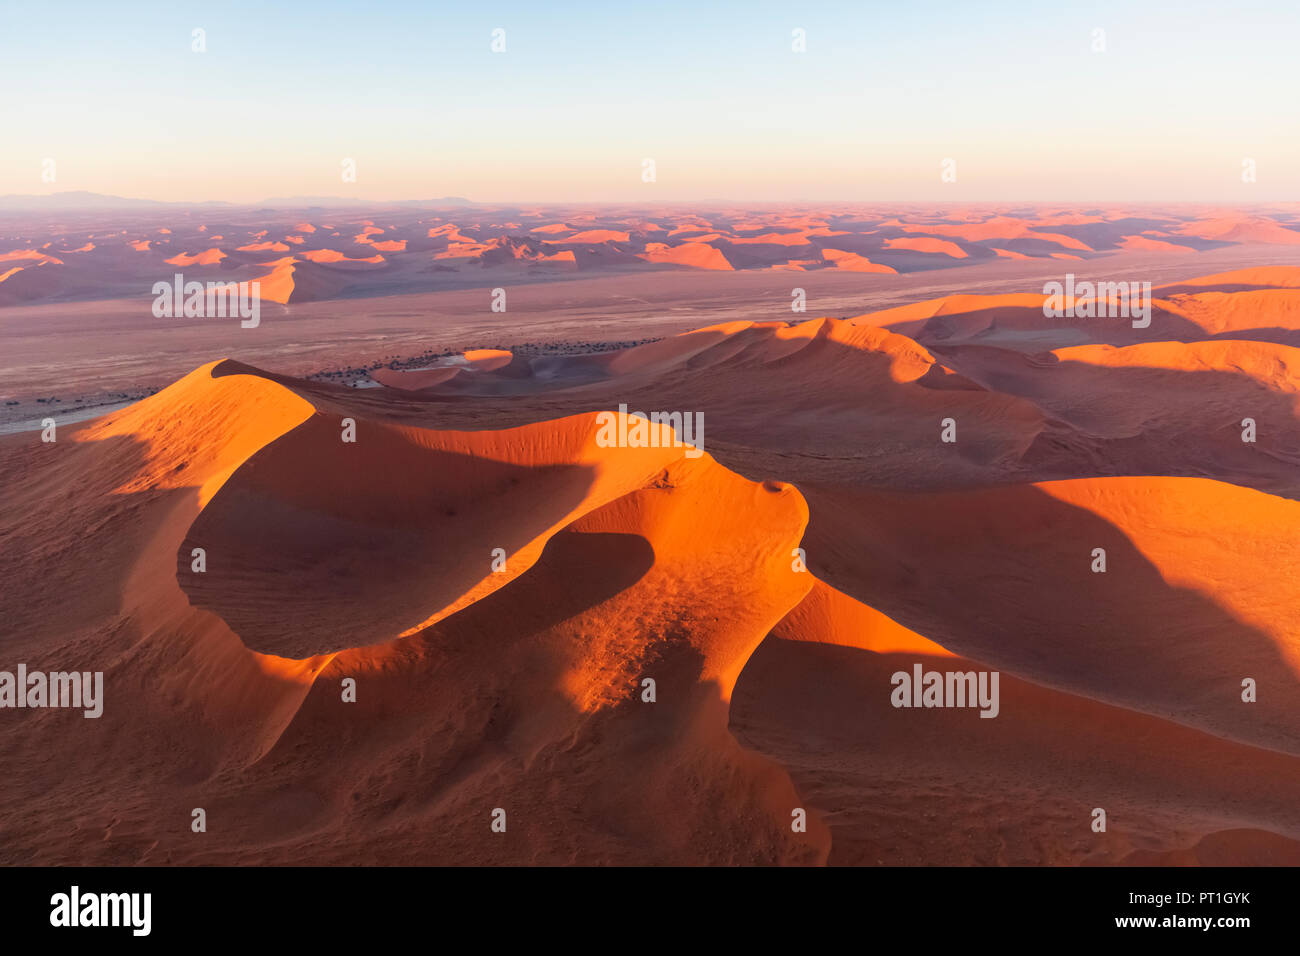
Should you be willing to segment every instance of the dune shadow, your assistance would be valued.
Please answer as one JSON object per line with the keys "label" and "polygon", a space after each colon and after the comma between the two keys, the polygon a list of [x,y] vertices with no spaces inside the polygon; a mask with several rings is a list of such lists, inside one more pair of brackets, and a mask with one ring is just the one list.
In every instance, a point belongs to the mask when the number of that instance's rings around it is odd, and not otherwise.
{"label": "dune shadow", "polygon": [[[913,493],[830,486],[803,486],[812,513],[805,540],[810,570],[827,583],[958,654],[1002,668],[1040,683],[1172,719],[1222,735],[1300,755],[1300,679],[1272,636],[1246,622],[1202,592],[1171,583],[1123,530],[1097,513],[1027,484],[962,492]],[[1249,677],[1269,690],[1255,704],[1242,702],[1242,680]],[[1208,556],[1202,551],[1167,557],[1204,568]],[[1214,557],[1235,567],[1243,559],[1226,543]],[[1096,548],[1105,549],[1106,572],[1091,571]],[[1123,500],[1115,499],[1118,513],[1128,513]]]}
{"label": "dune shadow", "polygon": [[[297,659],[390,640],[492,579],[494,561],[506,561],[580,504],[592,486],[594,471],[583,465],[526,466],[428,446],[419,433],[362,420],[355,444],[341,441],[340,417],[318,413],[255,454],[229,478],[196,519],[177,552],[177,579],[193,605],[219,614],[252,650]],[[205,552],[206,571],[196,573],[192,554],[197,547]]]}

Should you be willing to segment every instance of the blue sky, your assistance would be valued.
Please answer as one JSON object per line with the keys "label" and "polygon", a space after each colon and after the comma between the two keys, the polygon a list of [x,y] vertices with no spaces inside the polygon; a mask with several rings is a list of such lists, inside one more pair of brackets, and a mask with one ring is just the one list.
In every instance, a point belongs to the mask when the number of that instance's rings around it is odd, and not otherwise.
{"label": "blue sky", "polygon": [[[0,192],[34,193],[78,189],[163,199],[248,201],[292,194],[352,195],[375,199],[460,195],[484,201],[787,200],[1297,200],[1300,192],[1300,3],[1187,3],[562,3],[4,3],[0,44],[5,149],[0,154]],[[491,30],[506,30],[506,53],[490,52]],[[955,159],[957,182],[940,182],[940,162]],[[206,30],[206,53],[191,52],[191,30]],[[806,30],[807,53],[791,52],[793,29]],[[356,160],[356,183],[341,182],[342,159]],[[1256,161],[1258,182],[1241,183],[1244,158]],[[40,181],[46,158],[55,159],[56,182]],[[641,182],[645,158],[655,160],[656,182]],[[1090,49],[1097,28],[1105,30],[1105,53]]]}

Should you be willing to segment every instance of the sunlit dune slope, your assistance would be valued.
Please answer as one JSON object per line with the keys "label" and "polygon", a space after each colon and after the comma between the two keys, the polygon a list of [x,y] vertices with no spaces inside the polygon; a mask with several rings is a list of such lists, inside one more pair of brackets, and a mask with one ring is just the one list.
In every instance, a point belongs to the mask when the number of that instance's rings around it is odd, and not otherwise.
{"label": "sunlit dune slope", "polygon": [[[798,838],[783,823],[797,800],[782,770],[737,746],[726,730],[727,698],[750,652],[813,582],[788,568],[808,513],[792,486],[751,483],[660,435],[665,447],[638,449],[598,446],[591,415],[501,432],[424,431],[361,418],[355,443],[340,441],[353,394],[272,377],[229,361],[203,367],[169,389],[105,419],[69,429],[59,443],[35,449],[21,437],[0,444],[18,460],[20,505],[51,493],[50,476],[93,471],[73,515],[87,549],[128,521],[140,531],[108,543],[124,571],[55,614],[17,622],[35,650],[71,631],[111,686],[149,688],[121,698],[91,730],[104,749],[95,759],[101,792],[148,787],[161,802],[202,781],[213,810],[258,807],[207,848],[165,838],[148,851],[173,859],[230,859],[262,852],[276,821],[332,834],[312,853],[346,852],[358,806],[330,787],[307,802],[283,799],[283,760],[298,761],[295,777],[315,766],[399,767],[439,719],[495,724],[463,771],[469,736],[443,737],[444,797],[418,810],[428,832],[451,832],[459,815],[509,805],[517,838],[413,841],[405,823],[366,833],[394,853],[448,861],[553,861],[564,856],[668,862],[816,862],[826,856],[825,830],[815,818]],[[14,581],[37,598],[60,585],[55,527],[21,524],[31,568]],[[543,756],[589,797],[579,811],[514,766]],[[732,824],[719,839],[705,841],[691,809],[699,800],[725,807]],[[75,812],[76,789],[36,776],[53,812]],[[369,711],[375,704],[432,722],[409,724],[405,743]],[[339,713],[338,681],[349,674],[365,688],[357,708]],[[149,769],[158,753],[181,750],[180,781]],[[608,772],[620,763],[650,769],[652,786]],[[653,676],[662,689],[654,706],[640,701],[641,676]],[[32,844],[19,851],[41,859],[68,859],[68,851]],[[243,767],[237,789],[210,774]],[[444,687],[433,699],[417,690],[430,679]],[[348,748],[331,727],[346,716]],[[207,569],[195,570],[195,549],[202,549]],[[573,752],[574,734],[594,742]]]}
{"label": "sunlit dune slope", "polygon": [[[1076,480],[942,493],[885,492],[832,486],[804,487],[812,516],[805,544],[813,574],[946,648],[1047,684],[1281,752],[1300,752],[1300,642],[1300,587],[1293,572],[1300,564],[1300,503],[1222,482],[1201,479],[1139,477]],[[1245,677],[1269,683],[1269,697],[1246,707],[1239,698]],[[1103,556],[1105,571],[1092,570]]]}

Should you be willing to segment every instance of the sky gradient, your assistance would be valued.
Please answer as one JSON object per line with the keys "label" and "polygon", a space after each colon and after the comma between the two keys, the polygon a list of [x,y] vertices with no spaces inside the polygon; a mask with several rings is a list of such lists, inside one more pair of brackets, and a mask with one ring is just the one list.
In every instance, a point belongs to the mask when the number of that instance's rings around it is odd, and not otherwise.
{"label": "sky gradient", "polygon": [[[1300,4],[1292,2],[1139,2],[1070,4],[1054,10],[1041,3],[566,3],[562,14],[535,3],[262,3],[3,4],[0,70],[5,86],[0,193],[36,194],[77,189],[158,200],[251,202],[295,194],[384,200],[456,195],[480,201],[835,200],[1300,201]],[[491,52],[491,30],[506,30],[506,52]],[[955,159],[957,182],[941,182],[941,162]],[[793,29],[806,30],[807,53],[792,52]],[[1242,183],[1242,160],[1255,160],[1258,181]],[[194,28],[206,30],[206,53],[190,50]],[[356,183],[341,180],[342,159],[356,160]],[[645,158],[656,161],[656,182],[641,181]],[[40,179],[46,158],[55,159],[55,183]],[[1105,30],[1105,52],[1092,52],[1096,28]]]}

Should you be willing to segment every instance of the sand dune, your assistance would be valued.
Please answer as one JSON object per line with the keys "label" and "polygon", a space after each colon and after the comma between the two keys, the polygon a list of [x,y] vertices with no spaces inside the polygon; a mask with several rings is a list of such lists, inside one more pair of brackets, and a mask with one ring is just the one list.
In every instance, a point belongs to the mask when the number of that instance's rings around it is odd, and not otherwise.
{"label": "sand dune", "polygon": [[828,248],[823,248],[822,252],[823,258],[833,263],[836,268],[848,271],[896,274],[897,270],[889,266],[877,263],[873,263],[865,257],[845,251]]}
{"label": "sand dune", "polygon": [[289,246],[282,242],[276,241],[266,241],[262,242],[253,243],[238,247],[236,251],[245,252],[258,252],[262,251],[285,252],[289,251]]}
{"label": "sand dune", "polygon": [[966,258],[969,254],[957,244],[943,239],[925,238],[897,238],[885,240],[886,249],[898,249],[941,254],[954,258]]}
{"label": "sand dune", "polygon": [[718,270],[732,270],[732,266],[723,253],[719,250],[703,244],[685,244],[673,247],[660,243],[650,243],[639,257],[650,262],[689,266],[695,268]]}
{"label": "sand dune", "polygon": [[381,264],[385,262],[384,256],[378,254],[368,257],[352,258],[337,250],[329,249],[317,249],[315,250],[306,250],[301,253],[302,258],[312,262],[338,264],[355,264],[359,263],[372,264]]}
{"label": "sand dune", "polygon": [[1300,232],[1268,219],[1248,216],[1233,216],[1193,222],[1185,225],[1179,230],[1179,234],[1208,239],[1231,241],[1245,241],[1291,245],[1300,243]]}
{"label": "sand dune", "polygon": [[214,247],[197,254],[182,253],[164,260],[167,264],[179,266],[202,265],[211,265],[216,264],[226,257],[226,253],[218,248]]}
{"label": "sand dune", "polygon": [[[848,319],[731,321],[628,348],[584,353],[472,348],[414,369],[380,365],[361,389],[284,376],[231,359],[208,362],[152,396],[93,420],[63,423],[53,444],[30,432],[0,438],[0,564],[7,659],[52,669],[68,663],[105,672],[105,715],[96,721],[54,710],[17,711],[0,729],[0,743],[54,827],[20,827],[16,799],[0,805],[1,857],[15,863],[1277,864],[1300,859],[1300,349],[1293,342],[1300,269],[1247,269],[1160,287],[1151,325],[1138,340],[1043,316],[1041,294],[952,295]],[[997,717],[969,708],[898,708],[891,703],[893,675],[913,670],[999,672]],[[258,266],[266,299],[283,303],[343,291],[352,257],[317,246]],[[695,447],[683,446],[670,423],[640,424],[636,410],[704,416]],[[828,227],[808,216],[730,223],[759,237]],[[0,289],[44,270],[37,255],[14,256]],[[425,262],[461,241],[459,228],[433,227]],[[611,429],[646,428],[644,446],[608,441]],[[210,832],[194,840],[185,813],[205,807]],[[1008,229],[973,218],[965,243]],[[541,247],[487,237],[502,256]],[[1108,810],[1108,832],[1090,830],[1094,807]],[[491,832],[493,809],[507,812],[507,833]]]}
{"label": "sand dune", "polygon": [[[1186,282],[1152,290],[1150,326],[1136,329],[1131,316],[1062,316],[1046,320],[1043,310],[1049,296],[1034,294],[955,295],[936,300],[915,303],[856,317],[854,322],[881,326],[911,337],[922,343],[946,346],[985,344],[1029,351],[1059,346],[1088,343],[1123,345],[1163,340],[1192,341],[1215,337],[1273,340],[1300,345],[1300,294],[1293,287],[1272,285],[1286,279],[1271,279],[1266,287],[1255,287],[1246,277],[1239,282],[1226,281],[1216,290]],[[1300,276],[1299,268],[1273,275]]]}

